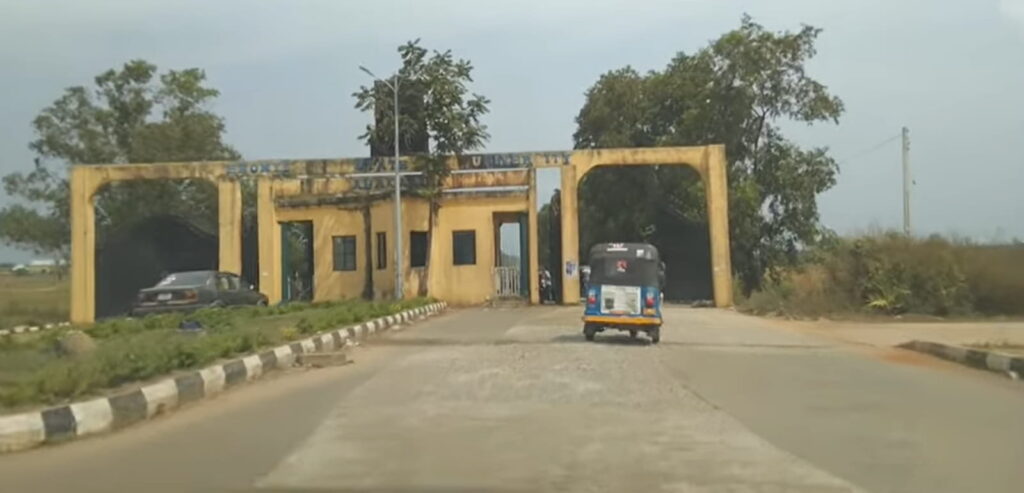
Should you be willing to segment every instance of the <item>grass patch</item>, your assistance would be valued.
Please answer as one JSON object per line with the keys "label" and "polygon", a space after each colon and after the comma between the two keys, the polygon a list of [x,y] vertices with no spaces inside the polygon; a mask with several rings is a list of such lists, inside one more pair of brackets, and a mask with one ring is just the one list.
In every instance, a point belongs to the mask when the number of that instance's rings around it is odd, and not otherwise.
{"label": "grass patch", "polygon": [[65,279],[61,281],[50,275],[15,275],[3,272],[0,276],[0,328],[8,328],[18,325],[35,325],[68,320],[70,294],[69,293],[69,282]]}
{"label": "grass patch", "polygon": [[771,314],[795,317],[817,317],[827,315],[897,315],[912,314],[944,317],[1005,315],[1024,316],[1024,247],[1017,245],[990,246],[950,240],[936,236],[919,240],[892,232],[838,240],[810,251],[801,266],[771,274],[761,289],[740,300],[740,309],[758,314]]}
{"label": "grass patch", "polygon": [[[80,398],[130,383],[143,381],[175,371],[200,367],[218,360],[267,348],[312,334],[426,305],[431,300],[415,299],[396,303],[376,303],[360,301],[347,301],[311,304],[292,304],[266,308],[248,307],[203,310],[190,315],[174,314],[157,315],[138,319],[115,319],[98,323],[85,330],[98,344],[94,351],[77,357],[63,356],[56,350],[57,342],[69,329],[53,329],[29,338],[6,337],[0,340],[0,406],[7,410],[31,405],[52,404]],[[199,334],[178,331],[179,323],[186,319],[199,321],[205,329]]]}

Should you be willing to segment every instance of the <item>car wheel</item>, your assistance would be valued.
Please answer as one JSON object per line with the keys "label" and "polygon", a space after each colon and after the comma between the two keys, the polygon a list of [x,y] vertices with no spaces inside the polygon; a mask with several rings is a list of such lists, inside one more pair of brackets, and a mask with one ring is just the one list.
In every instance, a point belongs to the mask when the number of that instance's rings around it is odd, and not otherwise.
{"label": "car wheel", "polygon": [[268,303],[266,299],[261,299],[257,301],[256,306],[261,307],[265,307],[269,304]]}

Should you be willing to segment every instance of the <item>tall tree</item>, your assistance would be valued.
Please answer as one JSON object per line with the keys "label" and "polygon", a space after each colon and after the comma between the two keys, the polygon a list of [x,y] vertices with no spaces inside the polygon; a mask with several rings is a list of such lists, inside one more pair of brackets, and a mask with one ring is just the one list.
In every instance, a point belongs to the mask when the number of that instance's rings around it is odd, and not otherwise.
{"label": "tall tree", "polygon": [[[837,122],[844,108],[840,99],[829,93],[825,86],[806,74],[805,64],[815,53],[814,43],[821,30],[808,25],[794,31],[771,32],[744,15],[739,28],[726,33],[692,55],[679,52],[664,70],[640,74],[628,67],[606,73],[588,90],[586,102],[578,116],[574,137],[577,148],[725,144],[728,158],[730,221],[734,269],[748,290],[757,286],[768,271],[795,261],[799,249],[818,240],[821,232],[815,196],[834,185],[838,166],[823,148],[803,149],[785,138],[778,125],[783,119],[810,124],[823,121]],[[653,240],[669,244],[679,240],[672,233],[681,225],[705,222],[704,192],[697,176],[676,167],[669,166],[638,170],[614,169],[588,176],[579,195],[586,228],[596,228],[599,242],[609,235],[618,235],[617,240]],[[645,194],[618,195],[613,206],[606,198],[626,184]]]}
{"label": "tall tree", "polygon": [[[399,81],[399,101],[400,147],[408,149],[422,149],[422,136],[427,136],[426,150],[417,154],[412,162],[417,169],[424,172],[425,182],[418,192],[428,199],[430,209],[428,229],[427,260],[419,289],[421,294],[426,294],[430,273],[430,251],[443,185],[450,172],[448,159],[453,156],[458,159],[467,152],[482,147],[490,137],[481,119],[488,111],[489,100],[481,95],[470,92],[468,86],[472,81],[472,65],[468,60],[455,58],[451,51],[429,51],[414,40],[397,48],[402,64],[397,73]],[[373,148],[383,149],[382,142],[394,143],[391,132],[394,124],[393,92],[384,84],[379,83],[368,87],[364,86],[354,94],[357,109],[374,112],[377,117],[360,138]]]}
{"label": "tall tree", "polygon": [[[0,241],[46,254],[67,257],[69,245],[68,165],[238,159],[239,154],[222,140],[225,129],[223,119],[207,109],[219,91],[205,86],[205,72],[195,68],[158,74],[157,67],[143,60],[132,60],[118,70],[110,69],[94,78],[94,87],[75,86],[68,89],[32,121],[35,138],[28,146],[37,153],[34,169],[26,173],[12,173],[3,178],[4,190],[24,202],[0,209]],[[97,198],[97,228],[101,241],[114,225],[126,225],[155,213],[175,213],[209,229],[215,225],[216,198],[214,189],[206,183],[153,181],[110,184]]]}

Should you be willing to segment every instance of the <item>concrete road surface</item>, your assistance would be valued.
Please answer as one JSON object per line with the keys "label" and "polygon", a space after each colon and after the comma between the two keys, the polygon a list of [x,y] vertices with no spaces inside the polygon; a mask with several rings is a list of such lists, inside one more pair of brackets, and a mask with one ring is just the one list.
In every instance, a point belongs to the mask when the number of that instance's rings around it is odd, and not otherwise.
{"label": "concrete road surface", "polygon": [[354,366],[282,374],[121,433],[0,457],[0,491],[268,491],[431,492],[454,491],[552,491],[905,492],[1022,491],[1024,485],[1024,384],[907,352],[852,344],[784,325],[714,309],[668,308],[662,343],[656,347],[617,333],[601,333],[595,343],[583,342],[577,308],[543,307],[501,310],[458,310],[374,341],[354,353]]}

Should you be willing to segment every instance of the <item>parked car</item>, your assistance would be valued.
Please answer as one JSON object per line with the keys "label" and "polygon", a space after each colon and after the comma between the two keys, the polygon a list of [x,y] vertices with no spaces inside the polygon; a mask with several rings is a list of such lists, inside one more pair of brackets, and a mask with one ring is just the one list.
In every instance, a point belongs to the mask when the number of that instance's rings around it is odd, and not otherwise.
{"label": "parked car", "polygon": [[267,297],[254,289],[252,285],[244,282],[235,274],[212,271],[190,271],[169,274],[154,286],[140,290],[131,312],[132,316],[142,316],[154,313],[162,313],[176,311],[190,311],[202,308],[245,305],[267,306]]}

